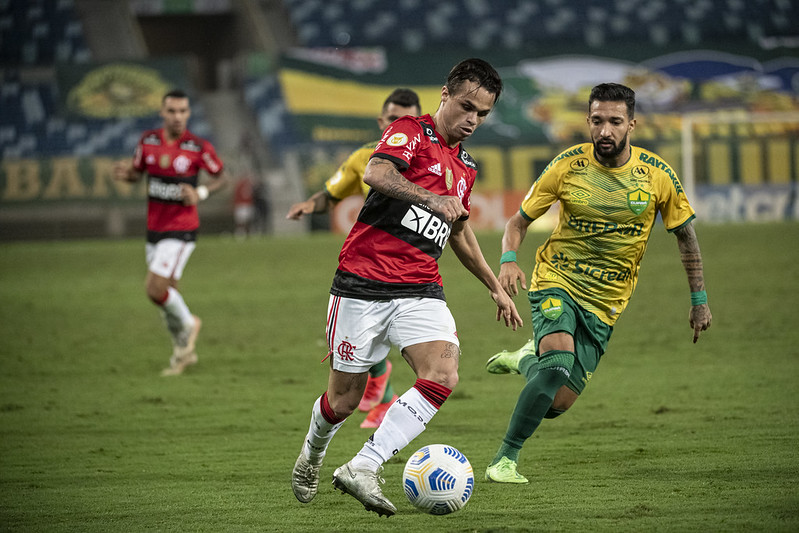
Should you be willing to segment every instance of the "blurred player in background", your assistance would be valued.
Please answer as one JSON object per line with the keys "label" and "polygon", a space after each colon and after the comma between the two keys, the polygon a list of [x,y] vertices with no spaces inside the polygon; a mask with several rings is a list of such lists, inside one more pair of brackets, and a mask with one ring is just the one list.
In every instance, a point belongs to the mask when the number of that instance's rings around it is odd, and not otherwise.
{"label": "blurred player in background", "polygon": [[[286,215],[286,219],[299,220],[304,215],[329,212],[333,207],[346,197],[358,194],[367,195],[370,187],[364,183],[363,177],[366,166],[379,141],[375,141],[364,145],[355,151],[344,161],[335,174],[326,181],[323,190],[317,192],[305,201],[293,204]],[[364,394],[358,406],[358,410],[369,413],[359,427],[366,428],[375,428],[379,426],[387,410],[396,399],[390,377],[392,365],[387,358],[370,367]],[[393,91],[383,103],[381,114],[376,119],[382,133],[394,121],[403,116],[421,116],[421,107],[417,93],[409,89],[399,88]]]}
{"label": "blurred player in background", "polygon": [[[160,309],[172,339],[173,349],[169,367],[162,371],[163,375],[180,375],[186,367],[197,362],[195,343],[201,327],[201,320],[190,311],[177,287],[183,271],[194,249],[199,223],[197,204],[225,185],[228,179],[211,143],[192,134],[186,127],[191,113],[189,98],[183,91],[174,90],[163,96],[160,114],[164,125],[160,128],[144,132],[137,146],[133,160],[117,162],[114,169],[114,178],[137,183],[146,173],[148,181],[148,204],[146,258],[148,269],[145,285],[147,295]],[[198,174],[203,169],[214,178],[206,185],[199,185]]]}
{"label": "blurred player in background", "polygon": [[503,239],[499,281],[511,297],[518,293],[517,282],[526,290],[525,275],[516,263],[516,253],[532,221],[546,212],[555,201],[561,201],[559,223],[548,240],[538,249],[529,294],[535,340],[516,352],[501,352],[488,360],[487,369],[490,373],[523,374],[527,381],[519,397],[501,446],[485,473],[486,480],[504,483],[528,483],[517,470],[519,451],[544,418],[554,418],[567,410],[585,388],[605,351],[615,323],[627,305],[637,283],[639,268],[653,226],[659,212],[667,230],[675,235],[691,293],[689,319],[694,343],[711,324],[711,313],[707,303],[701,254],[692,221],[696,217],[674,172],[659,156],[628,143],[635,126],[635,93],[625,85],[601,84],[591,90],[587,122],[592,142],[573,146],[554,159],[533,185],[516,214],[507,223]]}
{"label": "blurred player in background", "polygon": [[497,307],[496,318],[514,329],[522,323],[519,314],[486,262],[468,220],[471,190],[476,177],[476,164],[461,145],[487,118],[502,90],[502,81],[491,65],[479,59],[468,59],[453,67],[441,92],[441,103],[434,116],[402,117],[387,128],[365,170],[364,181],[371,189],[357,220],[341,249],[339,266],[334,278],[328,310],[327,332],[331,363],[327,390],[313,404],[310,426],[292,473],[292,488],[299,501],[309,503],[317,493],[320,467],[331,439],[362,398],[370,366],[386,357],[392,345],[396,345],[417,376],[415,384],[392,404],[379,427],[353,459],[333,472],[334,487],[358,499],[366,509],[382,515],[393,515],[397,508],[382,494],[380,472],[384,463],[421,433],[457,384],[460,349],[454,321],[446,304],[437,262],[447,241],[463,265],[487,287]]}

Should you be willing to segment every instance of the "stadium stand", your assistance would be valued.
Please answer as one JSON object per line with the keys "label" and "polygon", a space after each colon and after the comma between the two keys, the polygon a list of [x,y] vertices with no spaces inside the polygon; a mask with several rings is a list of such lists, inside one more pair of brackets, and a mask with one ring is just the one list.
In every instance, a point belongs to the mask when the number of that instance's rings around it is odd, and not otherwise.
{"label": "stadium stand", "polygon": [[92,58],[84,38],[82,26],[75,12],[72,0],[46,0],[26,2],[10,0],[1,0],[0,8],[0,65],[48,65],[58,62],[85,63]]}
{"label": "stadium stand", "polygon": [[764,37],[794,36],[799,18],[799,7],[796,2],[780,0],[613,0],[588,4],[581,0],[546,0],[535,2],[516,0],[457,0],[432,4],[421,0],[400,0],[388,3],[377,0],[284,0],[301,44],[311,47],[344,46],[401,46],[407,51],[417,51],[430,46],[467,47],[478,50],[493,47],[516,49],[551,43],[556,40],[597,47],[619,39],[657,45],[748,40],[756,42]]}
{"label": "stadium stand", "polygon": [[[157,126],[161,121],[156,117],[113,119],[97,119],[66,117],[61,113],[59,92],[53,71],[56,64],[81,64],[90,62],[92,57],[72,0],[42,0],[30,2],[0,0],[0,67],[2,71],[2,87],[0,91],[0,155],[3,159],[71,155],[79,156],[132,154],[141,131]],[[194,102],[193,107],[192,130],[199,135],[212,139],[213,135],[201,102]],[[35,74],[31,76],[23,74],[32,69]]]}

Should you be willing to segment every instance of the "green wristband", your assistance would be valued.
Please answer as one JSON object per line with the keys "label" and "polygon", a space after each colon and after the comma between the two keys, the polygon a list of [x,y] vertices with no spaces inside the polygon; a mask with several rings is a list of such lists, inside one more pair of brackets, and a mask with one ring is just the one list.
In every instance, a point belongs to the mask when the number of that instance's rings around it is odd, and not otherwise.
{"label": "green wristband", "polygon": [[706,290],[691,292],[691,305],[694,306],[699,305],[706,304],[708,300]]}
{"label": "green wristband", "polygon": [[500,264],[506,263],[509,262],[516,262],[517,260],[517,256],[516,251],[505,251],[501,256],[500,260]]}

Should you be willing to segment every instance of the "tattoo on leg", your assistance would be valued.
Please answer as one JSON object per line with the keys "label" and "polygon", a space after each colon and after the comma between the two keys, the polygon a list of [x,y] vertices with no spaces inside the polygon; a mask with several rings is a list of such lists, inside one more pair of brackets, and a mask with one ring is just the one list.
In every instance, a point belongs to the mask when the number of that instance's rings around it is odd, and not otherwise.
{"label": "tattoo on leg", "polygon": [[455,358],[457,361],[459,358],[459,353],[460,355],[459,347],[453,343],[448,343],[441,355],[441,358]]}

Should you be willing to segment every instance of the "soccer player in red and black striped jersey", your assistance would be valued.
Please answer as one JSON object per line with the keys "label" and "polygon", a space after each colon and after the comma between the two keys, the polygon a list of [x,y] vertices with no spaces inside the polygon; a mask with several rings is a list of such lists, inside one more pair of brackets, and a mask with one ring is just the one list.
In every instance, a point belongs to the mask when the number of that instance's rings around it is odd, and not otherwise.
{"label": "soccer player in red and black striped jersey", "polygon": [[[173,342],[173,350],[169,367],[163,371],[162,375],[178,375],[188,366],[197,362],[195,343],[202,321],[191,313],[177,287],[188,260],[194,249],[199,223],[197,204],[229,182],[222,164],[211,143],[191,133],[186,127],[191,113],[189,99],[185,91],[173,90],[163,97],[160,115],[163,120],[163,127],[144,132],[137,146],[133,161],[119,161],[114,168],[115,178],[131,182],[139,181],[146,173],[148,181],[148,204],[146,256],[148,271],[145,284],[148,297],[160,308]],[[214,178],[206,184],[199,184],[199,174],[202,169]]]}
{"label": "soccer player in red and black striped jersey", "polygon": [[368,510],[391,516],[397,509],[381,492],[379,472],[384,463],[421,433],[458,383],[459,343],[454,321],[446,304],[437,261],[448,242],[463,265],[487,287],[497,307],[496,318],[515,330],[523,321],[485,260],[468,221],[471,192],[478,166],[461,145],[486,119],[500,95],[503,82],[491,65],[479,59],[465,59],[452,69],[441,92],[440,105],[434,116],[400,117],[386,129],[367,166],[363,180],[371,188],[357,220],[343,246],[333,282],[328,310],[327,334],[331,363],[328,390],[314,402],[310,427],[292,475],[292,489],[300,502],[309,503],[317,492],[320,468],[328,445],[336,431],[359,404],[370,366],[386,357],[392,345],[396,345],[417,376],[415,384],[392,404],[379,427],[351,461],[335,470],[332,480],[336,488],[355,497]]}

